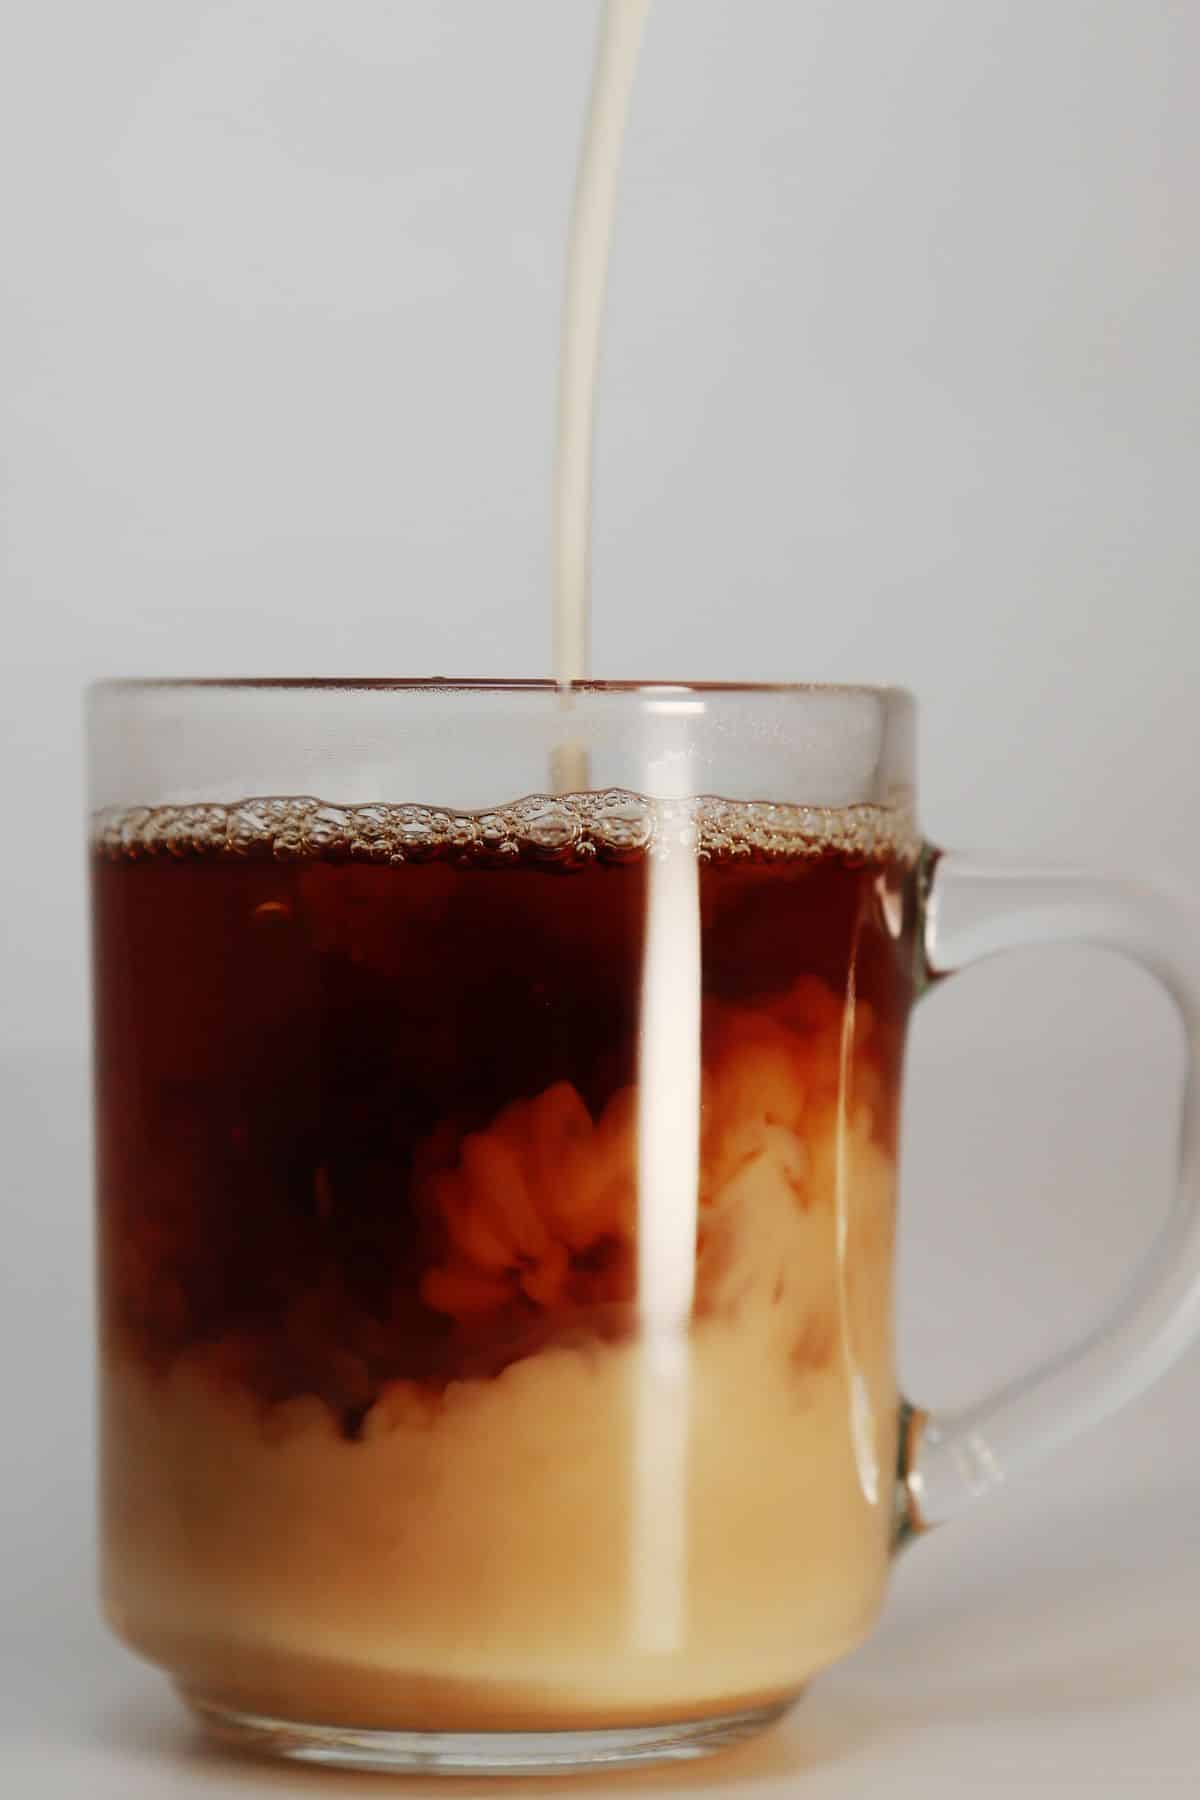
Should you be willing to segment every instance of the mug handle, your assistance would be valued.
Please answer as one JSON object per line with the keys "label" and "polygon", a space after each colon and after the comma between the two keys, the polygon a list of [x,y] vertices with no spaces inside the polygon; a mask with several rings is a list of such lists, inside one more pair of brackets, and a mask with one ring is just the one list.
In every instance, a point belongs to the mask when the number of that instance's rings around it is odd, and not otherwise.
{"label": "mug handle", "polygon": [[920,869],[919,986],[925,989],[941,978],[1003,951],[1054,942],[1089,943],[1117,950],[1156,976],[1175,1004],[1185,1029],[1187,1056],[1175,1201],[1157,1240],[1107,1317],[1078,1342],[965,1410],[927,1413],[904,1406],[898,1492],[898,1542],[958,1515],[971,1503],[1033,1466],[1141,1393],[1172,1364],[1200,1332],[1200,921],[1167,897],[1130,882],[1063,870],[1029,868],[997,857],[926,849]]}

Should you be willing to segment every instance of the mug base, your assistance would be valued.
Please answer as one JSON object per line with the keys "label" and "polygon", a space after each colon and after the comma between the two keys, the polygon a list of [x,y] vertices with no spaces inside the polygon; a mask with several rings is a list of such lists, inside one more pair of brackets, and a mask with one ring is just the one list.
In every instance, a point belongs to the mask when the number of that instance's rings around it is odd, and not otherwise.
{"label": "mug base", "polygon": [[346,1728],[305,1723],[238,1711],[181,1689],[182,1698],[211,1738],[242,1753],[326,1767],[400,1773],[496,1776],[543,1772],[584,1771],[603,1767],[645,1765],[700,1758],[742,1742],[767,1729],[789,1711],[799,1695],[774,1704],[708,1718],[622,1728],[553,1731],[443,1732]]}

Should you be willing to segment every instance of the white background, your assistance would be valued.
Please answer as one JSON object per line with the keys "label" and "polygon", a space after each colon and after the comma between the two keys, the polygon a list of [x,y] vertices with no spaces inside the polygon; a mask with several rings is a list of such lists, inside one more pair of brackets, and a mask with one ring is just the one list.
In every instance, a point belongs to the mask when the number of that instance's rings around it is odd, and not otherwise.
{"label": "white background", "polygon": [[[540,674],[548,662],[549,487],[558,314],[566,224],[597,9],[589,0],[40,0],[0,21],[0,348],[4,639],[0,763],[4,832],[0,1031],[9,1219],[0,1323],[0,1397],[26,1434],[9,1436],[0,1513],[16,1604],[0,1608],[0,1642],[15,1653],[2,1720],[22,1793],[42,1767],[48,1794],[135,1791],[126,1748],[156,1795],[211,1780],[158,1743],[131,1666],[101,1649],[87,1610],[88,1421],[80,685],[105,673]],[[1200,895],[1200,521],[1200,7],[1170,0],[655,0],[628,142],[610,298],[598,437],[595,672],[608,676],[899,680],[921,695],[923,814],[936,838],[1143,871]],[[809,1703],[825,1759],[811,1794],[861,1793],[860,1776],[1006,1793],[1038,1778],[1126,1796],[1155,1781],[1192,1793],[1197,1764],[1183,1723],[1200,1693],[1195,1355],[1118,1437],[1055,1469],[1048,1495],[1022,1493],[911,1559],[883,1636]],[[903,1348],[913,1390],[956,1400],[1090,1317],[1165,1203],[1179,1055],[1164,1004],[1141,976],[1087,952],[1053,952],[979,971],[928,1003],[915,1029],[906,1157]],[[789,1793],[800,1760],[742,1773]]]}

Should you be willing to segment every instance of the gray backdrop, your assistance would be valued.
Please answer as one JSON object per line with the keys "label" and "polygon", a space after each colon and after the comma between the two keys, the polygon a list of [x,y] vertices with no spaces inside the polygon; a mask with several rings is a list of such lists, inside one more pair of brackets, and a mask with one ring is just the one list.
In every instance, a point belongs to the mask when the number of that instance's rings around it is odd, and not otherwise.
{"label": "gray backdrop", "polygon": [[[0,1393],[14,1423],[0,1508],[14,1605],[0,1612],[4,1745],[25,1792],[60,1746],[44,1791],[135,1792],[129,1743],[162,1793],[152,1729],[125,1717],[140,1676],[100,1644],[87,1610],[88,1433],[84,938],[78,689],[105,673],[545,673],[550,484],[561,259],[597,8],[588,0],[41,1],[0,21],[0,350],[5,630],[0,776],[7,835],[0,973],[7,1238],[0,1323]],[[1144,870],[1200,894],[1198,623],[1200,7],[1168,0],[655,0],[624,169],[598,424],[595,671],[610,675],[901,680],[922,696],[923,814],[938,839]],[[1126,1794],[1151,1773],[1190,1792],[1188,1717],[1200,1680],[1194,1552],[1200,1465],[1189,1430],[1200,1367],[1194,1355],[1143,1412],[1046,1479],[913,1558],[883,1637],[810,1703],[834,1729],[819,1796],[862,1791],[854,1744],[877,1744],[876,1774],[955,1784],[980,1766],[1032,1781],[1058,1765]],[[922,1397],[961,1399],[1093,1314],[1165,1204],[1179,1052],[1164,1002],[1138,973],[1086,952],[1043,952],[965,977],[923,1008],[914,1036],[906,1157],[902,1341],[910,1386]],[[983,1671],[956,1713],[944,1690],[977,1658]],[[933,1658],[914,1689],[907,1649]]]}

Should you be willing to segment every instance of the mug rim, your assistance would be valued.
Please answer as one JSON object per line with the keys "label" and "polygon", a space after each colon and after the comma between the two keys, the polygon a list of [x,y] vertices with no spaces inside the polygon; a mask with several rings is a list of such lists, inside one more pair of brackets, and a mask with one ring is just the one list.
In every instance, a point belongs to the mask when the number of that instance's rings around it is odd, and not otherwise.
{"label": "mug rim", "polygon": [[86,693],[103,693],[205,690],[283,690],[301,692],[392,692],[430,695],[507,693],[649,696],[685,695],[712,696],[846,696],[916,705],[913,690],[898,684],[824,682],[676,681],[644,679],[587,679],[561,684],[550,678],[437,676],[417,677],[348,676],[106,677],[88,683]]}

